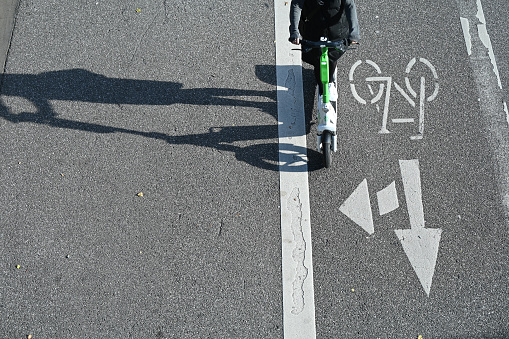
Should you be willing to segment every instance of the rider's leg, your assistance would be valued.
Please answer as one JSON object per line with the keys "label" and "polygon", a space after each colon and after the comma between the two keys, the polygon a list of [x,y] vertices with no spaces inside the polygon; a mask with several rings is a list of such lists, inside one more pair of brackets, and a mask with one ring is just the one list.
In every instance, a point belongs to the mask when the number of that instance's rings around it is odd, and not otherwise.
{"label": "rider's leg", "polygon": [[[321,81],[320,74],[320,68],[319,64],[314,66],[314,71],[315,79],[318,85],[319,89],[319,94],[323,96],[323,85]],[[334,83],[335,81],[334,77],[335,75],[335,68],[336,70],[338,60],[329,63],[329,83]]]}
{"label": "rider's leg", "polygon": [[[319,94],[323,96],[323,85],[321,81],[320,74],[320,68],[319,64],[314,66],[314,71],[315,79],[318,85],[319,89]],[[335,75],[335,70],[337,66],[337,60],[334,60],[336,61],[330,63],[329,66],[329,83],[334,83],[335,81],[334,77]]]}
{"label": "rider's leg", "polygon": [[335,71],[337,66],[338,60],[330,60],[329,63],[330,67],[329,68],[329,83],[331,83],[335,82],[336,79],[334,79],[335,75]]}
{"label": "rider's leg", "polygon": [[323,85],[321,81],[320,72],[320,65],[318,64],[316,65],[314,65],[314,73],[316,82],[318,85],[319,91],[319,95],[323,95]]}
{"label": "rider's leg", "polygon": [[337,101],[338,99],[338,94],[336,84],[335,73],[337,65],[337,60],[331,60],[329,66],[329,82],[328,87],[331,101]]}

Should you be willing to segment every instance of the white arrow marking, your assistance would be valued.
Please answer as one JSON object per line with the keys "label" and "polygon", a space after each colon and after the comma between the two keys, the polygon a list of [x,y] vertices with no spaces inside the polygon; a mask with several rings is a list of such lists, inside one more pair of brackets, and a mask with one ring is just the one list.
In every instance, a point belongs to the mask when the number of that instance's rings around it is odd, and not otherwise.
{"label": "white arrow marking", "polygon": [[417,230],[413,229],[407,230],[395,230],[397,236],[400,241],[407,256],[413,268],[416,273],[421,284],[427,295],[429,296],[437,258],[440,238],[442,231],[441,229],[423,229],[425,228]]}
{"label": "white arrow marking", "polygon": [[371,235],[374,233],[374,224],[371,207],[367,182],[367,179],[364,179],[358,186],[354,191],[343,203],[338,209],[358,225]]}
{"label": "white arrow marking", "polygon": [[422,199],[421,184],[419,165],[419,161],[416,159],[412,160],[399,160],[410,221],[411,229],[401,230],[394,230],[402,245],[405,252],[425,292],[429,296],[437,258],[442,229],[425,229],[425,223]]}

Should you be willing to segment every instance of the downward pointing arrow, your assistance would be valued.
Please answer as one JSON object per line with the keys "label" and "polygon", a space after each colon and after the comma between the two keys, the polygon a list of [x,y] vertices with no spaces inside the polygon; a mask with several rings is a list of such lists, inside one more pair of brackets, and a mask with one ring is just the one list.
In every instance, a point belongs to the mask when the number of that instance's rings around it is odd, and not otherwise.
{"label": "downward pointing arrow", "polygon": [[419,163],[418,159],[413,160],[400,160],[400,166],[411,227],[411,229],[401,230],[394,230],[402,245],[405,252],[421,284],[428,296],[429,296],[437,258],[442,229],[426,229],[423,209]]}
{"label": "downward pointing arrow", "polygon": [[395,230],[397,236],[400,241],[407,256],[423,288],[428,296],[429,296],[437,258],[442,229],[427,229],[423,228],[421,229],[399,230]]}

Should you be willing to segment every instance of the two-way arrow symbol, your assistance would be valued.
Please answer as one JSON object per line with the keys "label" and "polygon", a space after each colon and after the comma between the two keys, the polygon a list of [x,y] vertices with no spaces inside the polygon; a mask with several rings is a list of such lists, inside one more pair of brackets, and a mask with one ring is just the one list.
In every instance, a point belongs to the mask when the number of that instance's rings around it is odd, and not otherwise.
{"label": "two-way arrow symbol", "polygon": [[[399,162],[402,178],[411,228],[394,230],[425,292],[429,296],[436,263],[442,229],[426,229],[423,208],[419,162],[417,158],[412,160],[400,160]],[[340,211],[371,235],[375,231],[367,181],[366,178],[343,203],[340,207]],[[394,182],[377,194],[378,198],[380,214],[386,214],[398,208],[399,204]]]}

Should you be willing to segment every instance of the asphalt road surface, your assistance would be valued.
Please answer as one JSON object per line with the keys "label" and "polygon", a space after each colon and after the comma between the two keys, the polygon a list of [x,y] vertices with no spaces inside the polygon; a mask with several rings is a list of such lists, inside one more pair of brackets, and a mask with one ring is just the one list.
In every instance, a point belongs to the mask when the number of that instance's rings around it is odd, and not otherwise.
{"label": "asphalt road surface", "polygon": [[[279,163],[282,109],[278,103],[279,76],[275,51],[292,49],[290,44],[275,43],[275,7],[289,7],[290,1],[209,1],[30,0],[0,1],[2,50],[8,50],[0,90],[0,338],[271,338],[509,338],[509,122],[507,110],[509,81],[508,2],[499,0],[415,1],[356,1],[362,38],[360,46],[341,57],[339,70],[338,150],[329,169],[323,168],[317,150],[313,74],[308,64],[302,68],[306,153],[305,175],[308,198],[293,206],[298,211],[309,210],[312,241],[312,271],[313,286],[312,323],[297,324],[297,332],[314,334],[289,337],[284,318],[301,311],[284,309],[282,235],[285,198],[279,186],[291,169]],[[291,91],[301,80],[299,74],[282,89]]]}

